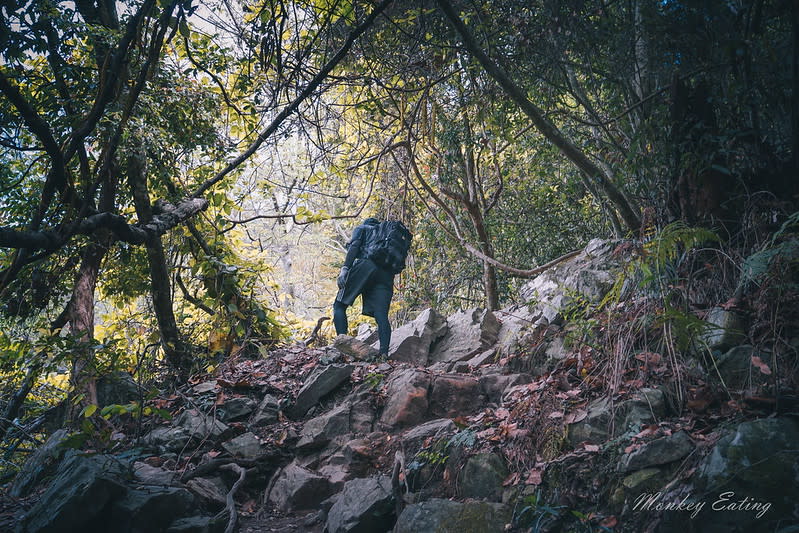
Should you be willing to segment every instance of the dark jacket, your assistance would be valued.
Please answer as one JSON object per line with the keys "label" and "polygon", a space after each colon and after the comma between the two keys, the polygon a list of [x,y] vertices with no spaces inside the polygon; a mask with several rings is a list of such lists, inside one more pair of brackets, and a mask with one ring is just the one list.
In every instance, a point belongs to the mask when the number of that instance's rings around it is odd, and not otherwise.
{"label": "dark jacket", "polygon": [[358,295],[363,295],[363,305],[362,314],[373,317],[375,313],[381,311],[387,312],[393,293],[393,273],[377,266],[373,261],[363,258],[364,246],[369,233],[380,221],[373,218],[368,218],[353,231],[352,239],[348,245],[348,252],[343,266],[350,268],[345,286],[337,292],[336,300],[348,306],[353,304]]}

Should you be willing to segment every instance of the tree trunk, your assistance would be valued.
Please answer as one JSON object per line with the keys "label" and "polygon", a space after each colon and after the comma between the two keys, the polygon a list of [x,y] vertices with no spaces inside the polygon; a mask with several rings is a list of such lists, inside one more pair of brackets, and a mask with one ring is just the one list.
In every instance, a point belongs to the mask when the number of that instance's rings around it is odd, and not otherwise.
{"label": "tree trunk", "polygon": [[[146,247],[150,277],[150,294],[161,337],[161,343],[167,363],[176,371],[181,379],[188,377],[190,358],[188,348],[181,337],[173,311],[173,302],[170,275],[162,242],[160,236],[155,235],[145,243]],[[128,179],[140,224],[148,224],[154,218],[149,196],[146,172],[146,156],[142,150],[136,150],[128,159]]]}

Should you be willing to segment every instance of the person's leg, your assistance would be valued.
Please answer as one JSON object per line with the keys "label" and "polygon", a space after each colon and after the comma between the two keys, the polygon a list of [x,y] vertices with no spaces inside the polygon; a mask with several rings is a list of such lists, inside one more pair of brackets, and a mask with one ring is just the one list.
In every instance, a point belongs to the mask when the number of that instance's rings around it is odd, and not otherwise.
{"label": "person's leg", "polygon": [[347,305],[337,300],[335,300],[333,308],[333,321],[337,335],[347,334],[348,330],[348,321],[346,313]]}
{"label": "person's leg", "polygon": [[388,305],[384,308],[381,306],[380,308],[375,310],[374,318],[377,324],[379,343],[379,350],[381,357],[386,357],[388,354],[391,336],[391,326],[388,317]]}

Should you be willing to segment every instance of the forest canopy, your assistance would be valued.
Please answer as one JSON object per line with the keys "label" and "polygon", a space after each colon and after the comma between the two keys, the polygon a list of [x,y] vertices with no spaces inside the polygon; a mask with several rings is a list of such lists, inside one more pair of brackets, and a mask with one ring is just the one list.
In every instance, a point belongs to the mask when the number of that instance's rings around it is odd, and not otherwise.
{"label": "forest canopy", "polygon": [[797,209],[797,168],[799,161],[799,11],[794,2],[600,1],[182,0],[11,0],[0,7],[0,360],[6,384],[1,430],[21,415],[32,390],[40,407],[69,395],[77,409],[97,404],[95,378],[118,368],[148,377],[170,375],[182,381],[234,352],[259,349],[290,337],[301,338],[332,303],[336,275],[351,228],[368,215],[404,220],[414,235],[414,246],[391,313],[399,322],[430,306],[446,311],[475,305],[495,309],[512,299],[519,282],[595,237],[646,239],[674,222],[710,230],[745,259]]}

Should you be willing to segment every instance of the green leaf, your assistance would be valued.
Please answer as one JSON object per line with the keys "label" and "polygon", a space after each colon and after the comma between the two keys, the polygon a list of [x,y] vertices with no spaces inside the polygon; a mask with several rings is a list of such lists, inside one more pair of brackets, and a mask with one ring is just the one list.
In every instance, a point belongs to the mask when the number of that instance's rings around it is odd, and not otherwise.
{"label": "green leaf", "polygon": [[97,410],[98,406],[94,404],[93,404],[86,406],[82,411],[82,415],[84,418],[88,418],[92,416]]}

